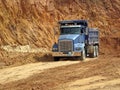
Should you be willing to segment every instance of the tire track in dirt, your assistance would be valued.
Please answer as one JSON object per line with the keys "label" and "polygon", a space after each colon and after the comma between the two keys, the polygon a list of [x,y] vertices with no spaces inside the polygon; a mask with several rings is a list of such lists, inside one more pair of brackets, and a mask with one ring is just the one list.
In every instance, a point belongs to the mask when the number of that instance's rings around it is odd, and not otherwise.
{"label": "tire track in dirt", "polygon": [[[53,90],[69,90],[69,88],[71,88],[77,90],[98,90],[110,90],[108,89],[115,90],[119,90],[120,86],[116,86],[119,85],[120,85],[120,81],[119,83],[120,77],[120,58],[116,56],[110,56],[109,55],[105,57],[103,55],[101,58],[101,55],[98,59],[92,60],[94,59],[91,59],[87,61],[79,63],[79,61],[65,61],[53,62],[49,62],[53,64],[50,65],[53,65],[58,63],[60,64],[61,62],[64,63],[68,63],[68,62],[72,63],[72,64],[61,66],[53,68],[44,69],[43,72],[35,73],[31,76],[25,79],[23,79],[16,81],[11,82],[2,84],[0,86],[0,90],[10,90],[8,89],[15,90]],[[73,62],[77,63],[75,64],[73,64]],[[45,66],[47,66],[46,64]],[[85,81],[86,79],[86,83]]]}
{"label": "tire track in dirt", "polygon": [[27,78],[34,74],[43,72],[45,69],[55,68],[56,67],[68,65],[79,63],[81,61],[61,61],[57,62],[45,62],[29,64],[16,67],[9,68],[3,69],[0,70],[0,77],[3,77],[1,78],[0,78],[0,82],[1,84],[6,83],[13,81],[14,81]]}

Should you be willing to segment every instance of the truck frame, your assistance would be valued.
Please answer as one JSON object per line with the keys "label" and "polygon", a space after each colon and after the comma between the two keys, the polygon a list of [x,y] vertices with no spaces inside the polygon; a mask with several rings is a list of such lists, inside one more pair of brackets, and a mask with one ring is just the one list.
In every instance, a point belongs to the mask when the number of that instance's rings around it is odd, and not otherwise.
{"label": "truck frame", "polygon": [[88,21],[86,20],[63,20],[65,21],[61,21],[59,22],[60,28],[60,36],[57,43],[55,42],[52,48],[52,54],[54,58],[54,61],[59,61],[60,58],[75,57],[80,57],[82,61],[83,59],[84,61],[87,56],[94,58],[94,57],[98,57],[99,53],[99,30],[96,28],[89,28],[88,25]]}

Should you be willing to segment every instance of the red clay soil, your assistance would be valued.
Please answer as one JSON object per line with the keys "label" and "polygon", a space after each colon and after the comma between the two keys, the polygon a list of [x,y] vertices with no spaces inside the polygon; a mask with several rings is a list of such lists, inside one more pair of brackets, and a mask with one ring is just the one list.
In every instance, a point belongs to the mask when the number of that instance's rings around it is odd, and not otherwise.
{"label": "red clay soil", "polygon": [[113,49],[116,50],[120,49],[120,0],[98,0],[100,1],[92,0],[88,1],[80,0],[53,0],[48,0],[50,1],[44,0],[20,0],[14,1],[4,0],[0,0],[0,28],[0,44],[3,45],[28,45],[28,44],[34,47],[44,47],[50,49],[51,49],[52,44],[57,40],[58,35],[56,35],[56,37],[54,40],[54,30],[57,30],[57,34],[58,34],[59,34],[58,30],[58,26],[57,22],[60,20],[81,19],[87,19],[89,22],[89,26],[92,27],[98,28],[100,30],[101,44],[101,52],[107,52],[109,53],[108,49],[105,48],[109,48],[111,52]]}
{"label": "red clay soil", "polygon": [[[118,54],[120,50],[120,0],[98,0],[100,1],[92,0],[88,1],[78,0],[49,0],[50,1],[44,0],[20,0],[14,1],[4,0],[0,0],[0,44],[1,46],[8,45],[14,46],[23,45],[30,45],[32,48],[37,47],[42,48],[46,48],[50,51],[53,44],[57,39],[59,35],[58,24],[56,23],[60,20],[81,19],[87,19],[89,22],[89,26],[92,27],[98,28],[100,32],[100,53],[103,54],[114,54],[114,53]],[[16,64],[16,65],[25,64],[30,61],[31,62],[36,62],[34,58],[34,57],[38,57],[40,55],[31,54],[27,54],[15,53],[18,55],[8,53],[1,50],[0,53],[0,62],[7,65],[11,65]],[[54,37],[54,30],[57,30],[57,34],[55,38]],[[25,62],[21,61],[21,59],[25,60]]]}

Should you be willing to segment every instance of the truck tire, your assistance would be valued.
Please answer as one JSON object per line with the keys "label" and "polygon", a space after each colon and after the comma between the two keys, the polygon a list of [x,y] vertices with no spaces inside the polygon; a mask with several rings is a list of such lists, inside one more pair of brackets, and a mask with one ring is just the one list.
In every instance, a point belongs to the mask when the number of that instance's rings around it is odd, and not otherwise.
{"label": "truck tire", "polygon": [[99,49],[97,45],[96,47],[96,57],[98,57],[99,53]]}
{"label": "truck tire", "polygon": [[54,61],[59,61],[60,58],[58,57],[54,57]]}
{"label": "truck tire", "polygon": [[81,53],[81,59],[82,61],[86,59],[86,57],[85,48]]}
{"label": "truck tire", "polygon": [[96,48],[97,47],[93,46],[93,51],[94,52],[90,53],[90,57],[93,58],[97,57],[96,56]]}

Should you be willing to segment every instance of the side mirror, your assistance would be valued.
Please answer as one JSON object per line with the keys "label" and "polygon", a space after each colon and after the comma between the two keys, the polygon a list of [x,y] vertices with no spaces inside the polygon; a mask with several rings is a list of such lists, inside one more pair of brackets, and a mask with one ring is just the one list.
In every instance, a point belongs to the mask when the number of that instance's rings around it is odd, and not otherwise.
{"label": "side mirror", "polygon": [[80,34],[83,34],[84,33],[84,29],[82,28],[80,32]]}
{"label": "side mirror", "polygon": [[53,29],[54,35],[54,43],[56,40],[56,35],[60,34],[59,33],[58,30],[59,30],[57,26],[56,25]]}

